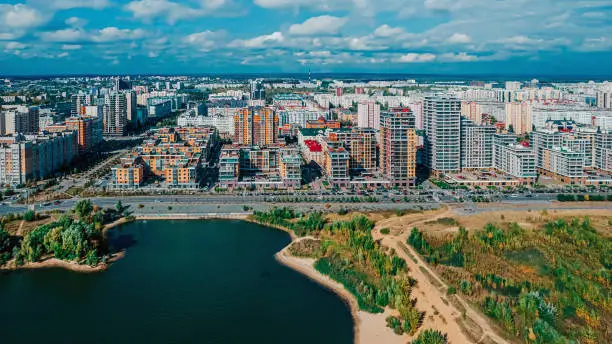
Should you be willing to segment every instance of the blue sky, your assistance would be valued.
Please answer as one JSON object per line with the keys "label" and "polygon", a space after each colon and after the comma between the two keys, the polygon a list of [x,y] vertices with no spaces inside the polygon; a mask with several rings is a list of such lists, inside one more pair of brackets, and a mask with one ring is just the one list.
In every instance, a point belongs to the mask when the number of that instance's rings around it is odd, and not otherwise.
{"label": "blue sky", "polygon": [[311,70],[315,72],[395,72],[416,73],[556,75],[612,75],[612,0],[233,0],[0,0],[0,75],[86,73],[90,74],[296,72]]}

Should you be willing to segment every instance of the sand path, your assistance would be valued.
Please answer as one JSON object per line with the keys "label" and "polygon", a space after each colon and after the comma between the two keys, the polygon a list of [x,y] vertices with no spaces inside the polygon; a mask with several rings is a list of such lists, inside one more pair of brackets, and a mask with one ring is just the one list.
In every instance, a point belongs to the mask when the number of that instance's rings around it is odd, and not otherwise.
{"label": "sand path", "polygon": [[[426,313],[422,329],[432,328],[440,330],[448,334],[449,343],[491,343],[506,344],[510,342],[497,334],[488,319],[458,295],[452,296],[453,300],[446,293],[448,286],[427,264],[412,248],[405,244],[412,228],[423,222],[436,220],[453,214],[452,210],[447,208],[417,216],[407,215],[415,220],[398,222],[398,218],[392,218],[378,222],[372,234],[376,240],[382,239],[382,245],[393,249],[405,260],[410,271],[410,276],[418,281],[413,290],[413,297],[417,298],[416,308]],[[383,228],[392,228],[394,233],[399,231],[398,235],[382,235],[379,230]]]}

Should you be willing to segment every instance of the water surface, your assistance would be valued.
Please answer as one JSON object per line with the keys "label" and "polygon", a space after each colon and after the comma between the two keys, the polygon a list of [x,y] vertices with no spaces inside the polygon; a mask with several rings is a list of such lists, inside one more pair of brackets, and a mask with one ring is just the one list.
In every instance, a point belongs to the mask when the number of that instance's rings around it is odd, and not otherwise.
{"label": "water surface", "polygon": [[56,269],[13,272],[0,275],[0,334],[2,343],[232,343],[319,343],[350,344],[353,339],[353,324],[348,307],[334,294],[296,272],[277,263],[272,255],[291,241],[287,234],[270,228],[239,221],[149,221],[132,223],[112,232],[111,238],[114,245],[128,247],[126,257],[112,265],[107,271],[91,274],[82,274]]}

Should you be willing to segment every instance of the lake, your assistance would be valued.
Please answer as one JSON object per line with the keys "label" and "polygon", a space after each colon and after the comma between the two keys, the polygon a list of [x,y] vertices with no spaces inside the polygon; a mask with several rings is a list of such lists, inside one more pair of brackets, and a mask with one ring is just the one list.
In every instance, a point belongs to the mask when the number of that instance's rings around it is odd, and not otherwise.
{"label": "lake", "polygon": [[353,323],[349,308],[335,294],[276,261],[273,255],[290,242],[289,235],[278,230],[241,221],[139,221],[117,228],[108,234],[114,247],[127,248],[126,256],[101,273],[82,274],[60,269],[21,271],[0,274],[0,343],[209,343],[213,344],[236,343],[318,343],[348,344],[353,342]]}

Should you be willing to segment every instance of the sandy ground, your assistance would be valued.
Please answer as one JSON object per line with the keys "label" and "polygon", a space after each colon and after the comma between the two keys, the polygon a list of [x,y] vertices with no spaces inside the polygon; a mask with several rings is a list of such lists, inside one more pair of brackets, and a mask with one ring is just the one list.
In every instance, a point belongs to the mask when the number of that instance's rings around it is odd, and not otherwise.
{"label": "sandy ground", "polygon": [[[338,295],[349,305],[354,322],[355,344],[369,344],[373,343],[388,344],[404,344],[409,337],[405,335],[401,336],[394,333],[391,329],[386,326],[386,318],[393,313],[388,307],[383,314],[373,314],[362,311],[360,311],[355,297],[345,289],[343,285],[320,273],[314,267],[315,259],[293,257],[288,251],[291,244],[275,255],[277,261],[305,275],[309,278],[334,292]],[[306,239],[302,237],[300,240]]]}

